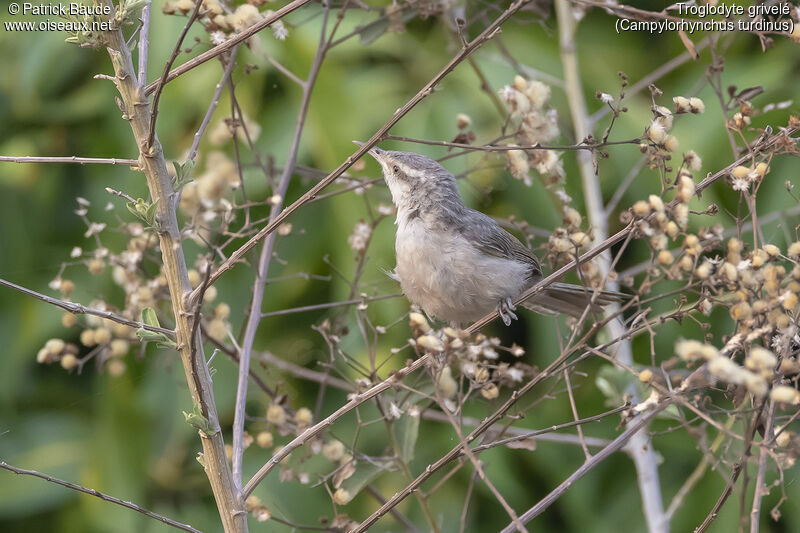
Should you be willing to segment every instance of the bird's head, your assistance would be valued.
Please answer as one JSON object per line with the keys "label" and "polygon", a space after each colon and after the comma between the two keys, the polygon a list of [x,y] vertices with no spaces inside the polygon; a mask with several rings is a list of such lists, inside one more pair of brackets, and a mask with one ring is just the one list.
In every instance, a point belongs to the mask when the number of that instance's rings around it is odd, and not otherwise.
{"label": "bird's head", "polygon": [[381,166],[385,180],[390,189],[394,203],[398,209],[419,207],[428,201],[443,197],[452,197],[459,198],[455,177],[436,161],[426,156],[410,152],[392,151],[384,150],[374,146],[368,152]]}

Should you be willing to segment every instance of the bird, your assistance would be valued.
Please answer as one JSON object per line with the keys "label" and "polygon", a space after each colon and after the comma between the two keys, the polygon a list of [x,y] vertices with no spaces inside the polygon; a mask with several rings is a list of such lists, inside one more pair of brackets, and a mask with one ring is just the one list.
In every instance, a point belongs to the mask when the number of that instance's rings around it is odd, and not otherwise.
{"label": "bird", "polygon": [[[411,152],[393,151],[372,147],[367,152],[380,164],[396,210],[396,266],[391,276],[399,281],[403,294],[430,317],[458,326],[471,323],[496,310],[506,326],[517,319],[515,301],[524,291],[543,278],[541,265],[535,254],[489,216],[465,205],[460,197],[455,176],[436,161],[424,155]],[[574,317],[581,317],[589,305],[592,312],[601,312],[605,306],[622,300],[625,295],[614,291],[596,291],[577,285],[555,282],[521,303],[525,308],[544,314],[564,314]]]}

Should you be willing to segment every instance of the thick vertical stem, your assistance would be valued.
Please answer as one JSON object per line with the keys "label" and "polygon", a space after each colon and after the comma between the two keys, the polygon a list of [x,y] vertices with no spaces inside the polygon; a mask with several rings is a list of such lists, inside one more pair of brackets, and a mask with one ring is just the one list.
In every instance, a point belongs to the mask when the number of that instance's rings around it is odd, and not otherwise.
{"label": "thick vertical stem", "polygon": [[172,185],[160,143],[155,137],[151,146],[147,146],[149,130],[150,106],[137,80],[130,52],[121,31],[117,29],[106,34],[109,54],[115,70],[115,82],[120,93],[123,116],[129,122],[140,152],[139,165],[146,178],[152,201],[158,202],[156,222],[163,262],[163,272],[168,282],[175,322],[175,330],[180,354],[193,402],[200,406],[210,425],[211,433],[201,432],[203,455],[202,461],[216,501],[225,532],[247,532],[247,522],[243,504],[234,486],[226,457],[213,395],[211,378],[206,365],[199,333],[192,340],[192,318],[184,298],[191,290],[175,210],[171,199],[173,194]]}
{"label": "thick vertical stem", "polygon": [[[590,127],[579,74],[575,39],[576,21],[568,0],[555,0],[559,29],[561,57],[564,71],[565,88],[571,113],[577,143],[589,135]],[[669,518],[664,513],[657,466],[657,459],[645,426],[630,438],[626,448],[635,464],[645,517],[650,533],[667,533],[669,529]],[[595,175],[591,152],[581,150],[576,153],[581,176],[588,218],[594,233],[595,244],[608,238],[608,226],[598,176]],[[625,329],[620,319],[609,321],[608,327],[611,338],[621,338],[616,356],[621,362],[630,365],[633,360],[631,345],[624,337]],[[611,261],[610,253],[606,251],[597,258],[597,264],[603,276],[609,272]],[[613,314],[618,313],[618,305],[608,307],[607,312]],[[616,283],[608,282],[608,289],[616,290]]]}

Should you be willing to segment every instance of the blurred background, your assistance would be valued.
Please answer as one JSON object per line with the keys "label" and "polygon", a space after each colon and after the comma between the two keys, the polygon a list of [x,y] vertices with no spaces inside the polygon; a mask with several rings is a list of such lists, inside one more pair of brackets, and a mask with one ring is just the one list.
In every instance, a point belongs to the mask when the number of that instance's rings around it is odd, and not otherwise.
{"label": "blurred background", "polygon": [[[126,370],[116,377],[90,364],[79,374],[36,362],[36,353],[50,337],[77,343],[81,328],[63,328],[59,309],[0,286],[0,339],[3,345],[0,378],[0,459],[115,495],[206,531],[220,530],[208,482],[194,458],[200,443],[180,412],[192,410],[180,363],[172,352],[151,346],[125,356]],[[366,140],[457,52],[459,44],[444,16],[409,16],[403,33],[388,32],[380,24],[359,30],[378,19],[386,3],[377,2],[369,9],[348,9],[337,35],[356,34],[330,50],[316,83],[297,163],[329,173],[354,151],[351,139]],[[65,35],[55,32],[14,32],[0,31],[4,75],[0,79],[0,156],[137,157],[137,148],[116,104],[114,84],[92,76],[112,73],[107,53],[64,43]],[[112,229],[130,217],[121,200],[105,193],[108,186],[138,198],[148,196],[143,176],[124,166],[0,163],[0,278],[58,297],[48,286],[76,246],[91,247],[84,222],[75,213],[77,196],[90,200],[90,219],[109,224],[103,243],[113,249],[126,241]],[[351,191],[309,204],[291,217],[292,233],[278,238],[264,299],[264,312],[348,299],[350,288],[339,276],[352,277],[357,264],[347,238],[372,205],[392,203],[387,189],[380,183],[358,194]],[[168,528],[139,514],[49,483],[0,471],[0,531],[121,532],[161,531]],[[578,29],[579,68],[590,114],[603,108],[596,91],[619,95],[621,70],[633,84],[686,49],[676,34],[614,33],[615,18],[598,9],[588,10]],[[633,463],[622,453],[612,456],[573,487],[530,526],[537,531],[645,531]],[[493,95],[518,74],[550,83],[562,77],[557,26],[549,2],[538,2],[542,13],[526,11],[503,26],[501,47],[490,41],[473,56]],[[504,121],[472,68],[464,62],[392,130],[393,135],[449,142],[459,134],[456,115],[469,114],[477,144],[499,137]],[[301,95],[300,88],[258,55],[242,47],[233,76],[241,109],[261,130],[256,149],[279,167],[285,162]],[[546,230],[562,223],[541,182],[527,186],[509,175],[503,157],[476,153],[443,162],[455,174],[485,162],[461,184],[467,204],[497,217],[514,217]],[[798,45],[778,34],[766,54],[756,35],[729,33],[715,44],[724,59],[723,86],[765,88],[753,102],[758,108],[796,98],[800,77]],[[682,152],[694,149],[704,161],[700,178],[733,162],[722,112],[706,76],[713,57],[706,46],[697,61],[689,60],[654,82],[665,94],[658,103],[671,107],[672,96],[700,96],[707,103],[705,115],[680,117],[673,128]],[[584,462],[580,447],[543,442],[534,450],[493,450],[481,456],[494,483],[514,509],[526,510]],[[157,131],[168,159],[184,159],[222,72],[218,61],[211,61],[164,87]],[[340,315],[355,330],[352,310],[331,309],[264,318],[254,348],[312,369],[328,355],[325,342],[311,327]],[[304,79],[318,45],[321,7],[314,2],[286,18],[288,36],[281,42],[268,30],[259,35],[262,49]],[[796,239],[797,203],[785,183],[800,183],[796,161],[778,157],[758,195],[759,213],[780,213],[764,229],[767,240],[781,246]],[[296,523],[319,525],[318,517],[334,514],[326,488],[281,481],[273,474],[256,492],[274,515]],[[659,419],[654,427],[665,506],[702,458],[694,440],[672,422]],[[542,368],[559,353],[559,336],[553,334],[555,319],[524,312],[509,329],[494,322],[485,332],[526,348],[526,363]],[[370,295],[396,294],[400,288],[383,273],[394,267],[394,227],[390,216],[377,226],[364,268],[361,288]],[[672,531],[690,531],[702,521],[726,484],[722,476],[710,469],[674,516]],[[159,0],[152,7],[149,80],[158,76],[186,19],[162,14]],[[371,322],[389,327],[381,340],[382,358],[409,338],[404,297],[370,303]],[[249,302],[253,270],[242,264],[220,279],[218,300],[230,304],[232,330],[237,333]],[[610,147],[598,166],[604,197],[608,201],[642,155],[635,144]],[[113,303],[123,297],[109,270],[93,276],[80,264],[64,272],[77,285],[71,299],[86,304],[99,297]],[[431,496],[431,507],[449,531],[457,531],[469,469],[462,469]],[[589,359],[575,376],[576,401],[588,416],[606,409],[607,398],[596,382],[608,363]],[[412,472],[418,472],[456,444],[449,425],[424,420]],[[640,137],[652,116],[649,90],[628,97],[610,140]],[[509,521],[485,486],[479,482],[468,515],[468,531],[493,531]],[[318,386],[258,364],[258,376],[287,395],[291,406],[315,406]],[[220,354],[213,362],[215,394],[224,428],[232,423],[237,367]],[[565,395],[545,396],[539,391],[523,425],[537,429],[573,419]],[[721,209],[713,222],[729,226],[744,208],[737,193],[720,181],[702,195]],[[659,175],[644,167],[621,198],[618,211],[660,190]],[[351,413],[332,429],[344,442],[360,426],[362,447],[383,443],[382,424],[362,426]],[[655,337],[656,352],[669,358],[678,336],[701,338],[696,323],[668,324]],[[550,104],[559,112],[560,145],[574,144],[565,93],[555,83]],[[764,531],[800,531],[800,509],[786,502],[777,523],[762,513]],[[242,154],[249,196],[263,200],[270,193],[249,151]],[[573,152],[563,153],[567,192],[582,211],[582,191]],[[784,126],[796,103],[755,116],[752,127]],[[736,531],[740,511],[738,501],[729,502],[711,530]],[[647,260],[650,250],[635,242],[617,265],[619,272]],[[390,141],[380,146],[445,157],[447,148]],[[345,508],[351,518],[364,518],[378,505],[363,493]],[[254,446],[245,453],[245,475],[252,474],[271,454]],[[619,433],[614,419],[584,428],[589,437],[612,438]],[[196,27],[186,40],[192,56],[209,48],[207,35]],[[385,474],[373,483],[386,497],[404,483],[396,474]],[[328,414],[346,400],[344,391],[327,391],[319,413]],[[286,203],[298,197],[315,182],[299,175],[291,182]],[[360,335],[354,332],[342,341],[354,357],[367,358]],[[731,320],[724,311],[713,314],[711,333],[730,331]],[[649,363],[649,337],[634,340],[634,353],[641,364]],[[416,523],[423,524],[417,502],[411,497],[398,507]],[[789,503],[799,498],[795,469],[784,472]],[[270,401],[253,389],[247,411],[261,414]],[[230,115],[231,103],[226,90],[211,125]],[[378,166],[370,159],[353,177],[379,178]],[[250,522],[253,531],[291,531],[275,522]],[[491,402],[475,402],[468,414],[480,418],[493,411]],[[412,353],[407,350],[392,357],[385,369],[400,367]],[[190,265],[203,250],[188,241],[185,252]],[[400,527],[387,516],[373,530],[397,531]],[[765,511],[778,502],[781,490],[775,487],[765,500]],[[200,144],[199,172],[213,146]],[[467,29],[474,37],[486,23],[478,20]],[[367,406],[358,414],[366,421],[378,413]],[[667,2],[642,2],[640,7],[663,9]],[[600,137],[611,117],[607,114],[594,133]],[[611,218],[611,233],[622,227],[616,212]],[[663,310],[675,305],[675,296],[662,303]],[[491,19],[500,11],[486,3]],[[569,333],[560,318],[560,336]],[[220,149],[233,156],[231,143]],[[0,20],[11,20],[4,6]],[[257,433],[258,419],[247,424]]]}

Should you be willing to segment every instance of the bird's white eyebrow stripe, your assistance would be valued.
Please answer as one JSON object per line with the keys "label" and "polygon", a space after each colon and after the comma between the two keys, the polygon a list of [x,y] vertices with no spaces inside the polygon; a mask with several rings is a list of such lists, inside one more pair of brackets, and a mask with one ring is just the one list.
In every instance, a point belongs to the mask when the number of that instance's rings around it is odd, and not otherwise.
{"label": "bird's white eyebrow stripe", "polygon": [[406,175],[412,178],[424,178],[425,174],[423,170],[411,167],[399,161],[394,160],[390,163],[399,167],[402,172]]}

